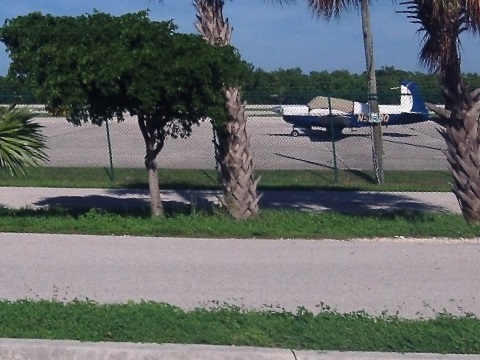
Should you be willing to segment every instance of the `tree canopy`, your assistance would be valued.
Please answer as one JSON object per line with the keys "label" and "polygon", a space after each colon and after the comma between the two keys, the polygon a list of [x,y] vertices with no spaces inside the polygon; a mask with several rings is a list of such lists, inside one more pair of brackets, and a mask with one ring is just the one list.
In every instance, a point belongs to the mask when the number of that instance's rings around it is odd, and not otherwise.
{"label": "tree canopy", "polygon": [[97,123],[115,117],[122,119],[125,111],[135,116],[141,108],[144,113],[157,114],[158,119],[187,119],[195,121],[205,116],[224,112],[224,100],[219,89],[230,82],[238,82],[245,70],[236,51],[231,46],[219,49],[206,45],[199,36],[175,33],[176,26],[171,22],[156,22],[149,20],[148,13],[143,12],[116,17],[101,12],[75,17],[57,17],[36,12],[6,21],[0,33],[1,41],[5,43],[12,59],[8,77],[30,85],[40,99],[53,108],[67,111],[72,122],[90,121]]}
{"label": "tree canopy", "polygon": [[225,86],[238,85],[245,76],[247,68],[236,50],[232,46],[215,47],[208,44],[200,36],[175,33],[176,27],[172,22],[157,22],[149,20],[147,11],[117,17],[100,12],[75,17],[57,17],[36,12],[6,21],[0,32],[0,38],[5,44],[12,60],[9,70],[9,79],[31,86],[40,100],[45,102],[52,109],[67,113],[67,120],[77,124],[89,121],[98,124],[113,118],[123,120],[126,113],[136,117],[146,146],[145,165],[149,172],[150,191],[152,198],[152,214],[157,215],[161,213],[161,203],[159,198],[157,173],[155,159],[162,149],[167,137],[185,137],[190,135],[192,126],[207,118],[211,118],[218,122],[226,121],[227,115],[223,90]]}

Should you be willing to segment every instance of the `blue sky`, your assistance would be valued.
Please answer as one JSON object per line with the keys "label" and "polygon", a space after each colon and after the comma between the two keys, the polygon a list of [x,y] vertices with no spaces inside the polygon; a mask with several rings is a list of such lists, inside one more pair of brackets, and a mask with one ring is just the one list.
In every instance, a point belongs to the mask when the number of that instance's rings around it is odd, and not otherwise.
{"label": "blue sky", "polygon": [[[225,6],[225,13],[234,29],[232,44],[237,47],[245,60],[266,71],[299,67],[306,73],[313,71],[347,70],[357,73],[364,72],[365,65],[360,15],[355,11],[342,15],[338,21],[334,19],[328,23],[321,19],[316,19],[304,0],[298,0],[296,5],[281,7],[270,1],[254,0],[237,0],[231,2],[227,0]],[[86,13],[91,13],[94,9],[116,15],[148,9],[153,20],[173,20],[179,27],[180,32],[194,33],[195,12],[191,0],[164,0],[163,4],[151,0],[18,0],[4,1],[0,9],[0,21],[34,11],[56,15],[69,15],[74,16]],[[416,32],[418,26],[410,24],[405,14],[397,14],[395,10],[402,10],[402,6],[390,1],[373,1],[371,11],[376,67],[390,66],[409,71],[426,71],[418,62],[421,36]],[[463,40],[462,63],[464,72],[473,72],[480,73],[480,37],[466,36]],[[9,65],[9,59],[4,46],[0,42],[0,75],[5,75]]]}

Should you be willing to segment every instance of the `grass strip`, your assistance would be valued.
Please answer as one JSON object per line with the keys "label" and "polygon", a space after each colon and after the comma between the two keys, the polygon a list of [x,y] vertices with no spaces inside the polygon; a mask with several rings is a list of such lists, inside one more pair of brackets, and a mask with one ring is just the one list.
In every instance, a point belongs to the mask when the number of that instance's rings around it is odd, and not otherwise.
{"label": "grass strip", "polygon": [[434,319],[411,320],[390,316],[373,317],[361,312],[342,314],[329,310],[314,314],[302,308],[294,313],[283,310],[250,311],[231,306],[212,309],[197,308],[191,311],[185,311],[170,305],[151,302],[101,305],[90,301],[77,301],[71,302],[22,300],[14,302],[0,301],[0,336],[10,338],[65,339],[87,341],[139,342],[148,343],[174,343],[253,346],[319,350],[399,352],[476,354],[480,352],[480,320],[468,315],[457,317],[447,314],[440,314]]}
{"label": "grass strip", "polygon": [[[334,170],[257,170],[256,175],[261,177],[259,190],[323,190],[327,189],[344,190],[399,191],[452,191],[449,183],[453,179],[448,171],[385,171],[386,184],[377,186],[373,171],[345,170],[339,170],[336,178]],[[25,177],[13,177],[4,171],[0,172],[0,186],[50,187],[83,188],[115,188],[144,189],[148,188],[147,174],[144,168],[116,168],[112,174],[109,168],[89,168],[37,167],[27,170],[29,174]],[[214,189],[218,188],[217,176],[215,170],[160,169],[160,188],[165,189]]]}
{"label": "grass strip", "polygon": [[227,237],[240,238],[283,238],[336,239],[390,237],[400,236],[421,238],[426,237],[469,238],[480,236],[480,226],[467,226],[464,219],[459,215],[440,213],[402,211],[390,213],[381,213],[365,215],[354,215],[342,214],[330,211],[314,213],[286,210],[264,210],[258,218],[245,222],[238,222],[221,213],[198,211],[172,212],[165,217],[151,218],[147,209],[134,212],[108,211],[95,209],[85,210],[68,210],[60,208],[36,210],[26,209],[18,210],[0,209],[0,232],[20,232],[107,235],[204,237],[215,238]]}

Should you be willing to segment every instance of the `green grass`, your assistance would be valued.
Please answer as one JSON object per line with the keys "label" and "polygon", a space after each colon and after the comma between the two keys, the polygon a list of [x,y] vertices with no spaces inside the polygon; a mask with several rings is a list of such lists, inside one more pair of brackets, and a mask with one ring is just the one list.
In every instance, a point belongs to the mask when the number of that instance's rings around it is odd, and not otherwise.
{"label": "green grass", "polygon": [[[363,313],[340,314],[325,308],[317,315],[302,309],[295,313],[279,309],[249,311],[234,307],[185,311],[169,305],[150,302],[100,305],[90,301],[76,301],[72,302],[19,300],[15,302],[0,301],[0,338],[68,339],[90,341],[178,343],[273,347],[320,350],[452,353],[480,353],[480,320],[468,315],[457,317],[447,314],[440,314],[434,319],[409,320],[391,316],[373,317]],[[45,210],[22,209],[18,210],[0,209],[0,230],[4,232],[28,232],[115,235],[260,238],[326,238],[391,237],[395,236],[468,238],[480,236],[480,227],[467,226],[461,216],[452,214],[411,212],[380,213],[361,216],[345,215],[332,212],[315,213],[266,210],[256,219],[246,222],[236,222],[217,210],[205,211],[187,207],[168,210],[165,218],[150,218],[148,208],[132,211],[71,210],[56,208]],[[380,187],[375,185],[372,172],[341,171],[336,185],[333,171],[258,171],[262,176],[261,189],[333,189],[342,190],[449,191],[450,175],[446,172],[386,172],[388,184]],[[147,188],[146,175],[144,169],[115,169],[115,183],[109,179],[107,170],[100,168],[40,168],[31,170],[27,178],[14,178],[0,173],[0,186],[90,187]],[[217,187],[215,171],[198,170],[161,170],[161,188],[213,189]]]}
{"label": "green grass", "polygon": [[163,218],[150,218],[147,209],[127,213],[96,210],[68,210],[59,208],[48,210],[0,210],[0,229],[4,232],[18,232],[117,235],[148,236],[158,236],[258,238],[307,238],[316,239],[331,238],[338,239],[407,236],[412,237],[433,237],[468,238],[480,236],[480,226],[467,226],[463,218],[459,215],[439,213],[403,212],[362,215],[346,215],[333,212],[311,213],[296,211],[286,211],[266,210],[257,218],[247,222],[238,222],[218,212],[193,211],[186,206],[183,210],[176,209]]}
{"label": "green grass", "polygon": [[442,314],[433,319],[411,320],[390,316],[371,317],[363,313],[342,314],[326,309],[316,314],[301,308],[294,313],[279,309],[249,311],[230,306],[213,309],[198,309],[185,311],[169,305],[151,302],[102,305],[87,301],[77,301],[71,302],[22,300],[14,302],[0,301],[0,337],[13,338],[64,339],[87,341],[140,342],[147,343],[180,343],[272,347],[299,349],[351,351],[413,352],[475,354],[480,353],[480,320],[472,316],[455,317],[447,314]]}
{"label": "green grass", "polygon": [[[446,171],[385,171],[386,184],[380,186],[376,184],[373,171],[342,170],[338,172],[336,181],[334,171],[330,170],[317,171],[313,170],[258,170],[255,175],[261,176],[260,190],[310,190],[317,189],[395,191],[451,191],[449,183],[452,179],[450,173]],[[122,168],[114,169],[114,182],[111,178],[110,170],[105,168],[66,168],[40,167],[29,169],[27,177],[12,177],[4,172],[0,172],[0,186],[56,187],[99,188],[117,188],[144,189],[148,187],[147,174],[144,169],[132,169]],[[160,169],[160,186],[164,189],[214,189],[218,187],[217,176],[214,170],[190,170]]]}

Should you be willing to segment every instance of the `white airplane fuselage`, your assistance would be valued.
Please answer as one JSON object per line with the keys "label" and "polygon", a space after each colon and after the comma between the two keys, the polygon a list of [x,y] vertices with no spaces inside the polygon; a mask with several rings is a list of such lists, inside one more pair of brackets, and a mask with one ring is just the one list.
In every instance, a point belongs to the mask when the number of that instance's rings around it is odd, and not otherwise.
{"label": "white airplane fuselage", "polygon": [[323,127],[330,131],[334,127],[336,132],[341,132],[343,128],[352,127],[370,126],[372,121],[380,122],[383,125],[401,125],[425,121],[429,120],[428,111],[422,98],[419,89],[415,83],[408,82],[403,82],[400,87],[400,104],[379,105],[379,114],[371,114],[368,104],[359,102],[333,98],[317,97],[311,100],[308,105],[283,105],[277,106],[272,109],[275,113],[282,115],[284,120],[292,125],[294,129],[292,135],[299,128]]}

